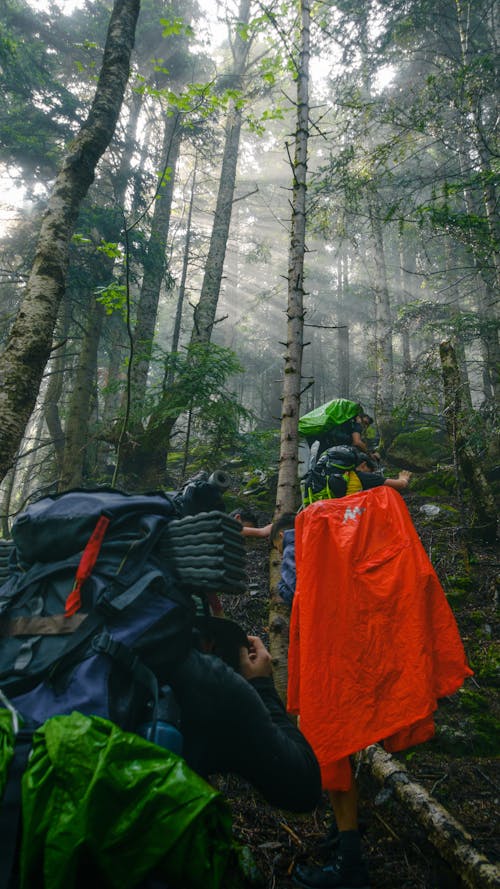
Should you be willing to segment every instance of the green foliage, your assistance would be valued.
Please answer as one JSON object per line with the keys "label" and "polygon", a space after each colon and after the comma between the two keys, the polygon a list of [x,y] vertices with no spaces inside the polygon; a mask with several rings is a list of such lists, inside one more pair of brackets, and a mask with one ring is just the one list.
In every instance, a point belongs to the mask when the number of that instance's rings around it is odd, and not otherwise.
{"label": "green foliage", "polygon": [[102,253],[109,258],[114,259],[123,259],[123,250],[120,245],[114,242],[108,242],[101,239],[100,245],[96,248],[98,253]]}
{"label": "green foliage", "polygon": [[121,285],[117,281],[113,281],[105,287],[96,288],[94,292],[96,295],[96,301],[104,306],[106,315],[111,315],[117,311],[125,320],[127,315],[127,290],[125,285]]}
{"label": "green foliage", "polygon": [[487,645],[482,641],[472,646],[469,652],[470,665],[474,671],[477,680],[484,684],[496,687],[500,687],[500,643],[496,641],[490,641]]}
{"label": "green foliage", "polygon": [[177,18],[171,19],[160,18],[160,23],[162,26],[162,37],[185,35],[187,37],[193,37],[194,33],[193,29],[189,24],[185,23],[183,19],[179,17],[175,17]]}
{"label": "green foliage", "polygon": [[80,103],[60,77],[62,60],[58,50],[63,43],[71,46],[71,40],[65,32],[64,17],[55,24],[41,9],[35,13],[24,0],[6,0],[2,5],[2,21],[0,25],[0,90],[2,94],[2,115],[0,133],[0,159],[16,165],[35,175],[52,175],[65,144],[71,136],[72,127],[80,112]]}
{"label": "green foliage", "polygon": [[278,430],[255,430],[240,433],[237,444],[238,463],[242,468],[266,470],[272,469],[277,470],[279,456],[280,440],[280,434]]}

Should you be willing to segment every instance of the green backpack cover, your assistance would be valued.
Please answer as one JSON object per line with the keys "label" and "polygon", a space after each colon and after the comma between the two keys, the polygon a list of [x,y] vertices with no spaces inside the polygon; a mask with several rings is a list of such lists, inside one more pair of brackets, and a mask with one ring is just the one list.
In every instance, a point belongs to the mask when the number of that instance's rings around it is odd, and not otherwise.
{"label": "green backpack cover", "polygon": [[342,398],[338,398],[325,403],[299,418],[298,427],[299,434],[309,439],[317,437],[336,426],[339,425],[356,416],[362,411],[362,406],[358,403]]}
{"label": "green backpack cover", "polygon": [[[133,889],[151,874],[171,889],[219,889],[229,886],[239,889],[256,880],[256,868],[249,849],[238,844],[233,837],[231,811],[221,794],[190,769],[181,757],[120,728],[107,720],[74,712],[70,715],[52,717],[34,733],[32,753],[22,780],[22,842],[20,854],[20,889],[74,889],[84,885],[105,886],[109,889]],[[14,736],[9,710],[0,712],[0,792],[4,788],[7,769],[13,753]]]}

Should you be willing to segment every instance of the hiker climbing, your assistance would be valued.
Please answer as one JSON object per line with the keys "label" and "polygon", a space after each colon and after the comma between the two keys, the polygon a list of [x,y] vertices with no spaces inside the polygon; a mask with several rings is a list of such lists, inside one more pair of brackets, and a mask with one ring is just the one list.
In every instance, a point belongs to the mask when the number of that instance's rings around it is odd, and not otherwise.
{"label": "hiker climbing", "polygon": [[[438,699],[454,693],[470,673],[454,617],[443,590],[415,530],[403,499],[386,483],[373,490],[357,492],[346,497],[318,500],[299,512],[295,520],[295,551],[297,578],[291,618],[289,655],[288,710],[300,716],[300,728],[310,741],[320,763],[323,787],[328,793],[335,818],[333,826],[339,837],[329,862],[323,867],[299,863],[294,870],[294,882],[310,889],[333,889],[355,887],[368,889],[369,879],[362,855],[358,821],[357,790],[349,757],[381,739],[388,751],[398,751],[431,738],[434,732],[433,715]],[[328,564],[336,570],[325,570],[325,552]]]}
{"label": "hiker climbing", "polygon": [[407,488],[412,474],[406,470],[401,470],[396,478],[386,478],[376,470],[376,463],[367,454],[347,445],[338,445],[327,449],[301,480],[302,500],[304,507],[319,500],[343,496],[385,485],[401,492]]}
{"label": "hiker climbing", "polygon": [[360,403],[340,398],[326,402],[300,418],[298,425],[299,434],[304,438],[310,448],[310,468],[312,468],[319,457],[327,449],[336,445],[342,445],[353,446],[371,455],[378,461],[379,455],[375,448],[376,438],[373,439],[372,449],[365,439],[367,429],[372,426],[373,420],[363,409]]}

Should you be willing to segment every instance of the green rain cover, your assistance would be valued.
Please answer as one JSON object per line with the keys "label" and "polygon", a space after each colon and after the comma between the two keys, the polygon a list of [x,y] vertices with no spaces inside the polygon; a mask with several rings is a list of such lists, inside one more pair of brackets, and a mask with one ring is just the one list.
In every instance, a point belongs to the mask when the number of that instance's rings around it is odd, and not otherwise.
{"label": "green rain cover", "polygon": [[222,795],[191,770],[182,758],[132,733],[125,732],[105,719],[75,713],[68,716],[58,716],[48,720],[34,735],[33,749],[22,785],[23,829],[21,856],[21,889],[71,889],[76,886],[95,885],[131,889],[152,872],[174,889],[216,889],[229,885],[238,889],[247,884],[243,876],[244,865],[248,876],[255,866],[247,849],[238,846],[232,835],[232,821],[229,808]]}
{"label": "green rain cover", "polygon": [[9,765],[13,755],[15,738],[12,716],[9,710],[2,708],[0,711],[0,800],[2,799],[6,784]]}
{"label": "green rain cover", "polygon": [[308,437],[312,436],[317,437],[334,426],[339,425],[352,418],[363,410],[360,404],[346,399],[338,398],[323,404],[299,418],[298,427],[299,434]]}

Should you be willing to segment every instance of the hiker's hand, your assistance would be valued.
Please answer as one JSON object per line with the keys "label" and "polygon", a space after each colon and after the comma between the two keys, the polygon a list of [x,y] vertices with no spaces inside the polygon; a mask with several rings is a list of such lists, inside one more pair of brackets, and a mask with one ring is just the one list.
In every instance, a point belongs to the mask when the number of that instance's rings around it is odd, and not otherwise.
{"label": "hiker's hand", "polygon": [[240,648],[240,671],[244,678],[249,680],[260,677],[272,676],[272,658],[261,639],[256,636],[248,636],[249,648],[244,647]]}
{"label": "hiker's hand", "polygon": [[401,470],[399,473],[398,477],[399,479],[405,481],[407,485],[408,484],[412,474],[410,471],[405,470]]}

